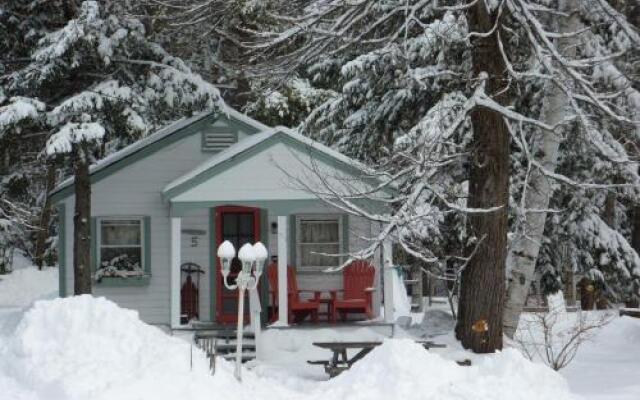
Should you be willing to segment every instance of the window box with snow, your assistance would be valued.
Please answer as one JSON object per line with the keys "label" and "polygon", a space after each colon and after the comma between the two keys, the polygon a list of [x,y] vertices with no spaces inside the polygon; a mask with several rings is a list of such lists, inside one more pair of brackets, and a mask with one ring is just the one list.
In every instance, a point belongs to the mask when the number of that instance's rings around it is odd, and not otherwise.
{"label": "window box with snow", "polygon": [[150,222],[148,217],[99,217],[92,220],[93,257],[95,269],[94,277],[97,285],[102,286],[143,286],[148,284],[151,276],[150,269]]}
{"label": "window box with snow", "polygon": [[296,236],[296,261],[298,266],[298,270],[302,272],[318,272],[337,267],[341,264],[344,258],[334,255],[343,254],[349,249],[345,242],[347,237],[344,233],[347,221],[347,216],[331,215],[298,215],[295,220],[296,222],[295,228]]}

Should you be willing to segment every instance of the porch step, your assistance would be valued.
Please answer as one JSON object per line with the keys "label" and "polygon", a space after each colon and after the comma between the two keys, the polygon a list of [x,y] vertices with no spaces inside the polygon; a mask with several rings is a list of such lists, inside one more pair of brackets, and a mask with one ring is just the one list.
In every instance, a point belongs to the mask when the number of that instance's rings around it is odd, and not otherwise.
{"label": "porch step", "polygon": [[[249,352],[243,351],[242,356],[242,362],[244,363],[252,360],[256,358],[256,353],[254,352]],[[235,361],[236,353],[234,352],[235,353],[230,353],[220,356],[223,358],[228,361]]]}
{"label": "porch step", "polygon": [[[222,329],[218,330],[205,330],[199,331],[194,334],[194,341],[197,346],[205,352],[213,367],[215,356],[219,356],[229,360],[235,360],[237,342],[236,337],[236,331],[231,329]],[[256,342],[254,332],[243,332],[242,351],[242,362],[246,362],[255,359],[256,355]]]}

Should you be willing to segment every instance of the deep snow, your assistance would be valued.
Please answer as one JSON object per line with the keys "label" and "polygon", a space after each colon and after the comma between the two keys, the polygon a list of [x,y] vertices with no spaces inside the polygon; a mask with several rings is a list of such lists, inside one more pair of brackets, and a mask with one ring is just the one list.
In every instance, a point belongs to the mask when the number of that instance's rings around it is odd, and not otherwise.
{"label": "deep snow", "polygon": [[[640,319],[617,318],[583,346],[574,362],[559,374],[540,364],[530,362],[512,348],[496,355],[472,355],[459,349],[451,334],[437,336],[435,340],[450,345],[446,350],[433,349],[427,352],[407,339],[387,340],[351,369],[333,380],[327,380],[321,367],[306,365],[307,359],[328,357],[328,352],[309,345],[312,340],[351,339],[385,340],[386,334],[370,328],[295,330],[267,330],[262,338],[270,343],[263,359],[243,371],[243,384],[238,384],[232,376],[232,365],[222,360],[217,361],[217,373],[212,378],[204,355],[187,342],[140,321],[136,312],[120,308],[105,298],[80,297],[36,302],[26,313],[19,308],[0,308],[0,398],[4,400],[149,399],[159,400],[192,399],[209,399],[222,396],[229,400],[260,399],[320,400],[433,399],[445,400],[520,399],[524,400],[581,398],[570,394],[569,389],[586,399],[637,400],[640,396],[637,375],[640,365]],[[29,286],[15,274],[10,282],[29,288],[21,301],[12,301],[15,307],[27,306],[35,296],[49,297],[58,279],[50,272],[48,284]],[[431,312],[423,320],[424,324],[404,335],[418,333],[442,317]],[[452,361],[466,357],[473,360],[473,367],[460,367]],[[45,273],[27,267],[28,273],[46,281]],[[5,290],[10,286],[5,279]]]}
{"label": "deep snow", "polygon": [[34,301],[43,297],[53,298],[57,296],[58,286],[58,269],[53,267],[44,267],[41,271],[33,266],[28,266],[22,267],[17,265],[15,270],[11,274],[0,275],[0,308],[5,308],[14,307],[19,308],[27,306]]}
{"label": "deep snow", "polygon": [[528,362],[515,350],[508,350],[499,354],[474,357],[474,367],[462,367],[436,353],[426,351],[410,339],[388,339],[350,370],[329,381],[302,382],[294,373],[289,375],[291,383],[276,379],[245,370],[242,386],[235,381],[228,363],[219,360],[217,372],[213,377],[209,374],[207,361],[203,354],[188,343],[140,321],[137,312],[120,308],[109,300],[86,296],[36,302],[24,316],[13,334],[0,340],[0,384],[11,400],[144,399],[209,399],[217,394],[229,399],[324,399],[343,400],[403,398],[408,399],[508,400],[553,398],[557,400],[572,399],[566,382],[560,375],[541,365]]}

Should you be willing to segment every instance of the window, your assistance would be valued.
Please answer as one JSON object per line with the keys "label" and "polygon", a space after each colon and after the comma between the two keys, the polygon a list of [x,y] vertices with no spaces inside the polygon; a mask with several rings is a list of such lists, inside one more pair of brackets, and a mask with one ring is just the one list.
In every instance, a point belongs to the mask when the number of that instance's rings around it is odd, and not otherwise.
{"label": "window", "polygon": [[104,218],[99,220],[97,244],[98,268],[96,272],[96,279],[99,280],[103,277],[123,277],[140,276],[144,275],[144,251],[143,247],[144,239],[143,221],[142,218]]}
{"label": "window", "polygon": [[298,267],[302,270],[312,270],[319,271],[331,267],[339,266],[341,262],[341,257],[334,256],[343,252],[342,245],[342,228],[341,219],[337,216],[302,216],[297,218],[296,234],[297,240],[297,248],[296,250]]}

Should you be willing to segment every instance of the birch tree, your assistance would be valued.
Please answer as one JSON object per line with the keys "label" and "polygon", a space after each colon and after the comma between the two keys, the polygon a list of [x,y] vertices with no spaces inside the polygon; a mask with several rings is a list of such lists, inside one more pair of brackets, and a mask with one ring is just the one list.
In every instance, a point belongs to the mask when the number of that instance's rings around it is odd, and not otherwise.
{"label": "birch tree", "polygon": [[[445,215],[461,214],[464,253],[457,256],[456,268],[442,276],[453,279],[463,276],[457,335],[465,346],[481,353],[501,348],[508,213],[515,218],[512,263],[515,255],[535,265],[537,254],[532,254],[536,234],[542,236],[551,185],[597,190],[617,187],[593,174],[579,180],[555,170],[559,142],[569,136],[588,147],[595,158],[625,171],[634,163],[622,144],[634,134],[628,129],[634,121],[618,92],[612,94],[594,71],[611,64],[611,59],[637,51],[637,47],[618,48],[605,42],[596,53],[580,38],[603,38],[598,26],[612,25],[628,44],[636,41],[637,33],[620,14],[611,12],[604,0],[550,2],[526,0],[346,2],[336,1],[311,2],[301,14],[281,12],[283,22],[290,21],[287,29],[256,33],[249,46],[270,61],[260,66],[282,75],[303,67],[314,73],[314,82],[334,91],[334,96],[312,112],[301,130],[367,162],[378,170],[373,174],[400,185],[400,195],[384,199],[395,210],[385,216],[352,203],[354,185],[315,191],[319,196],[346,211],[378,221],[385,227],[368,248],[351,257],[369,257],[383,240],[393,236],[407,252],[433,266],[432,273],[442,274],[444,260],[453,258],[437,249]],[[517,162],[515,174],[509,167],[510,163]],[[630,185],[635,185],[635,176],[628,176]],[[543,98],[544,108],[535,103]]]}
{"label": "birch tree", "polygon": [[[530,288],[543,235],[552,188],[551,179],[539,168],[534,168],[527,174],[520,207],[524,212],[518,226],[507,256],[508,284],[504,316],[504,331],[507,336],[513,337],[518,325],[519,318]],[[561,125],[571,113],[568,95],[552,81],[546,81],[543,94],[542,118],[546,124],[555,128],[551,130],[540,130],[529,151],[531,157],[544,168],[544,171],[555,172],[559,148],[562,138]],[[580,38],[579,33],[583,27],[578,13],[578,0],[558,0],[558,13],[553,22],[557,27],[558,37],[554,42],[559,54],[568,59],[575,59]],[[548,63],[559,69],[558,61],[549,58]]]}

